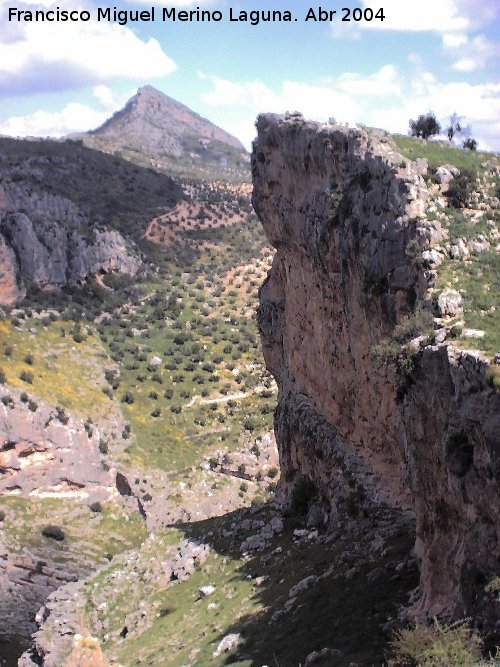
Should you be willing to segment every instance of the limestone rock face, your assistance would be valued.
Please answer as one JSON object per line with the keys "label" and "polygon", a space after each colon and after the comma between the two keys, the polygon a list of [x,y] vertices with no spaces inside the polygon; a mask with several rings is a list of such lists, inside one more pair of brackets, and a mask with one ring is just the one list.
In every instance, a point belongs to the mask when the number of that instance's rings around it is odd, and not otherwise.
{"label": "limestone rock face", "polygon": [[126,240],[118,231],[92,225],[74,203],[60,196],[30,189],[12,182],[7,182],[0,187],[0,304],[10,305],[24,296],[26,288],[31,285],[44,289],[58,288],[83,282],[88,277],[111,271],[118,271],[134,276],[142,264],[131,242]]}
{"label": "limestone rock face", "polygon": [[137,163],[154,167],[161,170],[186,176],[201,176],[208,178],[226,178],[239,180],[247,178],[249,157],[240,141],[182,104],[150,86],[143,86],[123,107],[97,129],[77,136],[88,146],[113,154],[120,154]]}
{"label": "limestone rock face", "polygon": [[418,369],[409,374],[395,365],[376,366],[371,351],[382,339],[390,337],[396,325],[426,304],[430,277],[421,254],[430,248],[436,231],[425,218],[428,194],[418,166],[404,161],[388,140],[373,138],[362,130],[307,122],[296,115],[259,117],[252,159],[254,188],[253,205],[276,252],[271,272],[260,290],[259,324],[266,363],[280,385],[275,427],[281,466],[280,493],[287,508],[306,513],[313,507],[322,506],[331,525],[368,516],[382,504],[395,505],[416,516],[418,553],[421,561],[421,595],[417,610],[421,615],[445,612],[459,617],[470,611],[478,618],[489,618],[483,582],[498,573],[500,500],[498,491],[500,398],[487,383],[487,364],[466,353],[455,354],[444,345],[426,348],[414,358]]}
{"label": "limestone rock face", "polygon": [[40,402],[34,411],[17,396],[0,388],[0,398],[10,397],[10,401],[7,405],[0,401],[0,495],[20,494],[24,496],[69,497],[85,498],[90,502],[107,499],[113,493],[114,485],[111,473],[103,467],[102,460],[98,447],[99,441],[98,429],[94,428],[91,436],[86,432],[82,423],[65,415],[58,418],[57,411],[47,404]]}
{"label": "limestone rock face", "polygon": [[[0,485],[0,497],[67,499],[86,502],[105,501],[115,493],[112,474],[103,463],[98,447],[99,435],[96,428],[90,437],[81,422],[56,411],[53,407],[41,402],[31,408],[20,400],[18,393],[0,388]],[[0,529],[0,616],[3,632],[13,635],[29,636],[35,629],[34,615],[51,592],[66,582],[75,580],[88,573],[88,565],[68,561],[52,562],[29,549],[13,550]]]}

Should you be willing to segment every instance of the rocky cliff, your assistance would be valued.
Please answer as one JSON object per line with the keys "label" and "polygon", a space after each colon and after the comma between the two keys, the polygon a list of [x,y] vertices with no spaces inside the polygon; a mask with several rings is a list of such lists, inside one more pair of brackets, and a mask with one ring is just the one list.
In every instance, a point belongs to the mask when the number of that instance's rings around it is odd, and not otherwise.
{"label": "rocky cliff", "polygon": [[425,254],[444,238],[442,226],[425,213],[433,197],[425,180],[426,162],[405,162],[388,138],[376,138],[361,130],[306,122],[300,115],[283,116],[261,115],[252,158],[254,188],[253,205],[276,252],[271,272],[260,291],[259,323],[266,363],[279,384],[279,403],[274,417],[282,471],[280,491],[288,510],[307,513],[309,522],[333,526],[365,518],[381,503],[396,506],[416,517],[416,550],[421,566],[420,596],[412,611],[422,617],[439,613],[452,618],[470,614],[496,636],[494,605],[483,589],[499,573],[500,533],[499,465],[500,396],[488,382],[489,364],[480,354],[456,350],[449,344],[447,328],[433,332],[431,289],[437,274],[426,269]]}
{"label": "rocky cliff", "polygon": [[42,502],[45,498],[50,501],[91,503],[107,500],[116,494],[114,477],[102,459],[98,448],[99,436],[97,429],[85,429],[82,422],[71,417],[63,410],[26,398],[25,394],[0,388],[0,516],[2,528],[0,532],[0,621],[2,633],[27,637],[35,629],[34,616],[50,592],[67,582],[74,581],[87,574],[91,566],[80,553],[63,559],[50,546],[51,541],[57,544],[57,535],[42,548],[38,545],[33,525],[26,536],[26,527],[19,523],[15,526],[17,534],[15,538],[5,526],[12,524],[13,506],[6,499],[16,501],[29,512],[34,513],[27,500]]}
{"label": "rocky cliff", "polygon": [[170,209],[182,196],[181,188],[170,179],[149,169],[142,169],[123,160],[88,149],[77,142],[31,141],[0,138],[0,304],[10,305],[20,299],[31,286],[47,289],[78,285],[88,279],[113,270],[134,276],[142,264],[137,246],[153,216]]}

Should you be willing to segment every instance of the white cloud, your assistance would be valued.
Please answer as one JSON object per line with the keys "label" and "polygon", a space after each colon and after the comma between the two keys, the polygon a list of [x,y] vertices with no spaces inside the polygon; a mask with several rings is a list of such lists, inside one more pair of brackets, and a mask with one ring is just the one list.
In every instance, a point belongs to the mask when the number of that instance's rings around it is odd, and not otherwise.
{"label": "white cloud", "polygon": [[[457,111],[472,127],[472,131],[483,149],[500,149],[498,134],[500,111],[500,84],[473,84],[462,82],[442,83],[430,72],[417,68],[411,77],[405,75],[389,64],[371,75],[345,74],[335,79],[305,84],[287,80],[274,90],[260,81],[239,83],[201,74],[202,79],[211,83],[212,89],[202,96],[203,102],[213,108],[212,120],[237,136],[248,146],[255,133],[253,126],[256,114],[263,112],[301,111],[308,118],[325,121],[332,116],[343,122],[355,123],[360,122],[370,126],[380,127],[395,132],[407,133],[409,119],[432,110],[442,122],[446,123],[451,115]],[[379,94],[377,83],[384,92]]]}
{"label": "white cloud", "polygon": [[500,58],[500,43],[496,43],[489,40],[482,34],[479,34],[470,39],[462,35],[443,35],[443,46],[447,55],[454,59],[453,69],[462,72],[470,72],[481,69],[487,65],[490,60],[494,60]]}
{"label": "white cloud", "polygon": [[443,46],[444,48],[453,49],[461,47],[469,42],[467,35],[462,34],[458,33],[452,34],[445,33],[442,37]]}
{"label": "white cloud", "polygon": [[[91,22],[68,22],[64,23],[30,22],[19,24],[17,33],[5,39],[0,35],[0,91],[12,93],[31,94],[35,92],[68,89],[106,82],[118,77],[135,81],[149,80],[167,75],[174,71],[176,66],[172,59],[166,55],[156,39],[142,40],[127,27],[114,24]],[[68,8],[74,8],[71,2]],[[6,0],[0,0],[4,5]],[[51,3],[51,9],[56,7]]]}
{"label": "white cloud", "polygon": [[96,128],[106,121],[112,113],[119,109],[137,91],[133,89],[125,93],[118,93],[105,85],[98,85],[93,88],[92,93],[99,105],[97,109],[87,104],[75,103],[69,103],[61,111],[51,112],[40,110],[30,114],[9,117],[5,120],[0,122],[0,134],[12,136],[50,136],[57,137]]}
{"label": "white cloud", "polygon": [[340,76],[336,81],[336,87],[347,93],[356,96],[360,96],[381,97],[391,95],[399,95],[401,92],[401,86],[398,77],[396,68],[392,65],[386,65],[373,75],[363,76],[363,75],[347,73]]}
{"label": "white cloud", "polygon": [[28,115],[11,117],[0,123],[0,134],[19,137],[24,136],[51,136],[58,137],[96,127],[102,124],[109,115],[107,111],[97,111],[86,105],[78,103],[70,103],[59,112],[46,112],[40,110]]}
{"label": "white cloud", "polygon": [[[202,101],[215,109],[212,120],[239,138],[248,147],[255,135],[254,124],[256,115],[262,111],[280,113],[299,110],[310,119],[322,120],[334,114],[346,118],[361,119],[361,108],[353,95],[343,91],[340,87],[335,88],[327,83],[312,84],[293,81],[283,81],[279,89],[273,90],[261,81],[252,81],[240,83],[200,74],[200,78],[212,83],[212,90],[202,95]],[[343,82],[344,87],[349,84],[346,77]]]}
{"label": "white cloud", "polygon": [[107,86],[103,85],[99,85],[94,87],[92,91],[93,95],[99,102],[102,107],[107,111],[115,111],[122,107],[128,99],[134,95],[137,90],[133,89],[124,94],[122,93],[118,93]]}

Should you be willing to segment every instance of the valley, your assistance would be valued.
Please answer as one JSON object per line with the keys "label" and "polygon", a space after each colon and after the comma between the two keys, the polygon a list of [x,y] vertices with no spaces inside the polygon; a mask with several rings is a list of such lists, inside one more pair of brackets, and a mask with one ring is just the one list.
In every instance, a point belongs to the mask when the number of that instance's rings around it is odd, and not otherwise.
{"label": "valley", "polygon": [[[436,616],[450,622],[471,615],[490,652],[498,640],[498,568],[495,514],[498,508],[498,313],[499,165],[497,156],[467,153],[369,129],[307,123],[300,115],[261,116],[251,165],[240,142],[156,90],[145,87],[99,130],[56,142],[0,138],[0,665],[28,667],[236,666],[401,667],[392,646],[397,630]],[[455,170],[475,169],[459,204],[446,192]],[[468,665],[498,665],[486,657]],[[436,423],[425,420],[432,403]]]}

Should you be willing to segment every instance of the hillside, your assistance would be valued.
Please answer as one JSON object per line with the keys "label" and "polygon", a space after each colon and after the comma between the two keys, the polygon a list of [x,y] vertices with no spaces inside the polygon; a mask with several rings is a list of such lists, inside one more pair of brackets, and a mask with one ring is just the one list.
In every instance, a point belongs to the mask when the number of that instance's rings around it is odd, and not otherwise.
{"label": "hillside", "polygon": [[[495,389],[497,340],[498,162],[495,157],[447,151],[431,165],[413,161],[438,150],[423,142],[310,123],[295,115],[261,118],[254,157],[254,214],[249,184],[182,178],[176,183],[162,175],[72,143],[14,142],[3,149],[5,173],[22,175],[21,187],[61,198],[84,215],[87,233],[106,224],[140,252],[141,267],[135,276],[113,270],[55,289],[29,289],[25,298],[0,310],[0,657],[14,667],[23,648],[21,667],[137,666],[312,665],[316,667],[414,667],[409,660],[390,660],[393,631],[439,613],[442,624],[468,613],[489,650],[494,648],[499,569],[496,559],[498,393]],[[477,655],[446,667],[497,666]],[[476,636],[468,628],[448,631],[452,641],[461,632],[472,646]],[[454,172],[454,156],[463,173]]]}
{"label": "hillside", "polygon": [[172,175],[201,178],[210,180],[249,181],[249,156],[240,142],[229,134],[180,103],[150,86],[144,86],[128,101],[124,107],[97,129],[77,136],[88,146],[115,155],[119,155],[139,165],[153,168]]}

